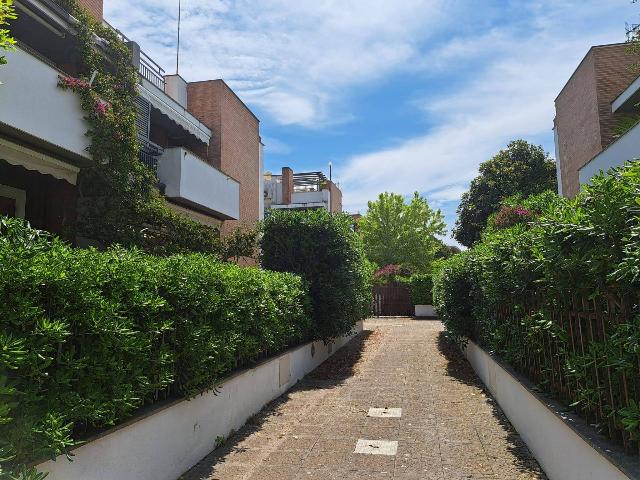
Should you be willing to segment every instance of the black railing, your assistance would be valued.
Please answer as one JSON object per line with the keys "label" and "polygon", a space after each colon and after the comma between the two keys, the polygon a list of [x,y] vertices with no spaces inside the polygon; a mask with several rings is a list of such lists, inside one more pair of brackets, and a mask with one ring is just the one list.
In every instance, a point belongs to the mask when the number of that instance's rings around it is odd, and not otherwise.
{"label": "black railing", "polygon": [[[163,91],[165,88],[164,69],[143,51],[140,49],[139,56],[139,62],[137,66],[138,71],[141,76]],[[104,21],[105,26],[106,25],[116,33],[123,42],[128,43],[133,43],[122,32],[111,25],[108,22]]]}
{"label": "black railing", "polygon": [[140,160],[145,166],[151,170],[156,174],[157,172],[158,159],[162,155],[164,151],[163,147],[160,146],[143,137],[139,137],[140,145],[140,151],[139,156]]}
{"label": "black railing", "polygon": [[147,55],[141,51],[140,56],[139,72],[141,76],[145,78],[155,86],[163,91],[165,90],[165,81],[164,76],[165,72],[163,68],[161,67]]}

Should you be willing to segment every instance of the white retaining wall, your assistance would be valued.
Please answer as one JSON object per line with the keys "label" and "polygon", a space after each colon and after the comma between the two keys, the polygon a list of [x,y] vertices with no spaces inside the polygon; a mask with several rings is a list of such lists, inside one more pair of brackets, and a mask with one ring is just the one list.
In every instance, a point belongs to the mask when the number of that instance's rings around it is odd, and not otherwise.
{"label": "white retaining wall", "polygon": [[620,470],[533,394],[509,372],[496,362],[488,353],[470,340],[465,351],[465,355],[475,371],[492,395],[551,480],[626,480],[630,478]]}
{"label": "white retaining wall", "polygon": [[62,456],[55,461],[48,461],[37,466],[40,471],[49,472],[48,480],[175,480],[214,449],[216,437],[227,437],[230,432],[243,426],[249,417],[261,410],[263,406],[281,395],[345,344],[356,334],[362,331],[362,322],[358,322],[354,334],[339,339],[327,346],[321,341],[306,344],[288,351],[253,368],[239,372],[224,381],[217,395],[211,392],[200,395],[190,400],[180,400],[145,417],[135,419],[111,430],[73,451],[74,455],[72,463]]}
{"label": "white retaining wall", "polygon": [[436,315],[434,309],[432,305],[415,305],[415,316],[418,317],[435,317]]}

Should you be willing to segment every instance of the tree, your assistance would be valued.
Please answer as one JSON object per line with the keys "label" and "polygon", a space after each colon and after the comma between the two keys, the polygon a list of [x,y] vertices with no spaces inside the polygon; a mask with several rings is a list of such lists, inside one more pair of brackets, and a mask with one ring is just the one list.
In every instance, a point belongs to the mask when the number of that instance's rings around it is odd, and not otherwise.
{"label": "tree", "polygon": [[400,194],[388,193],[380,194],[377,200],[368,202],[368,211],[359,222],[359,231],[362,236],[365,247],[365,251],[369,260],[381,266],[392,264],[399,264],[418,271],[427,270],[441,244],[435,235],[444,235],[445,231],[444,215],[438,210],[433,210],[428,204],[427,200],[415,192],[409,203],[405,203],[404,199]]}
{"label": "tree", "polygon": [[479,168],[479,175],[472,180],[469,191],[464,193],[457,211],[458,216],[453,233],[455,239],[463,245],[469,247],[479,239],[482,231],[486,225],[488,217],[498,209],[503,199],[518,194],[524,197],[540,193],[546,190],[557,190],[557,183],[555,163],[541,147],[531,144],[524,140],[515,140],[489,160],[481,164]]}
{"label": "tree", "polygon": [[[9,25],[9,21],[17,18],[13,4],[13,0],[0,0],[0,50],[11,50],[14,46],[16,42],[11,35],[9,30],[3,27]],[[0,65],[7,64],[6,59],[4,55],[0,55]]]}

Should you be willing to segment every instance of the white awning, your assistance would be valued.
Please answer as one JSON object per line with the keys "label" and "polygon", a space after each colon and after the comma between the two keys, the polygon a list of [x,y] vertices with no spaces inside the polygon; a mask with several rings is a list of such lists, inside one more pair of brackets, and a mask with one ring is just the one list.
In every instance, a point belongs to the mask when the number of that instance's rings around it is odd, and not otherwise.
{"label": "white awning", "polygon": [[62,161],[45,154],[30,149],[0,137],[0,159],[4,160],[12,165],[21,166],[29,170],[33,170],[43,174],[50,175],[57,179],[64,180],[74,185],[77,183],[77,175],[80,169],[75,166]]}
{"label": "white awning", "polygon": [[210,129],[203,124],[198,120],[183,107],[170,97],[143,78],[139,90],[140,95],[149,102],[162,113],[206,144],[209,144],[212,133]]}

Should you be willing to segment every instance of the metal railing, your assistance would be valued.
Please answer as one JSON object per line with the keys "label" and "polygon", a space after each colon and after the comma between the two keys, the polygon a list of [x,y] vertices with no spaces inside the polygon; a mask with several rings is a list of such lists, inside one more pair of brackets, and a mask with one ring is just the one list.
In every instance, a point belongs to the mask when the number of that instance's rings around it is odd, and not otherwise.
{"label": "metal railing", "polygon": [[[137,67],[139,74],[150,82],[155,86],[163,91],[164,91],[166,82],[164,78],[165,70],[142,50],[140,50],[140,57],[138,65],[133,65]],[[105,21],[103,19],[103,24],[115,32],[124,43],[132,43],[132,41],[122,32]]]}
{"label": "metal railing", "polygon": [[164,92],[165,88],[165,80],[164,76],[165,72],[163,68],[161,67],[147,55],[142,51],[140,51],[140,63],[138,68],[140,75],[149,81],[155,86]]}
{"label": "metal railing", "polygon": [[140,148],[139,157],[141,162],[148,168],[154,172],[154,174],[157,174],[157,170],[158,160],[160,156],[164,153],[164,148],[158,145],[146,138],[139,136]]}

